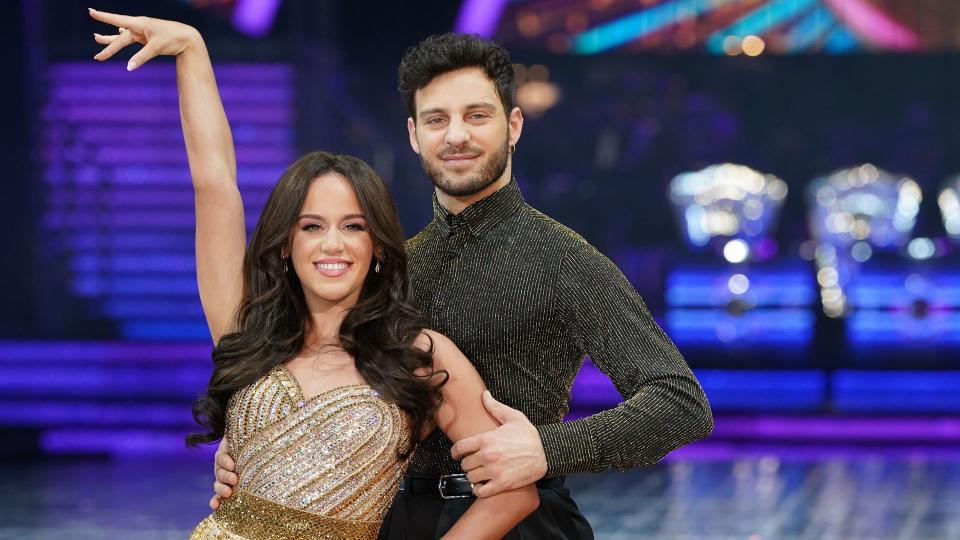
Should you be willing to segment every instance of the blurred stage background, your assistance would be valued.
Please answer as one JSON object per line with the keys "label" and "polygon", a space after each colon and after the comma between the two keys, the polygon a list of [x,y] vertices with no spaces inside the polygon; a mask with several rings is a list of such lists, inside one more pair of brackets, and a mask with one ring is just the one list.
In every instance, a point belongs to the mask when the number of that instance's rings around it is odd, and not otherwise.
{"label": "blurred stage background", "polygon": [[[875,538],[960,538],[960,416],[960,151],[959,3],[945,0],[474,0],[429,3],[320,0],[167,1],[95,2],[100,10],[172,18],[197,26],[207,40],[238,149],[239,177],[251,227],[267,194],[285,166],[306,150],[325,149],[355,154],[372,163],[392,188],[409,235],[429,221],[431,188],[407,142],[404,107],[395,89],[396,66],[404,50],[428,34],[457,29],[496,38],[511,51],[519,82],[517,100],[527,119],[513,167],[528,202],[584,235],[622,268],[693,367],[715,408],[716,433],[645,470],[570,478],[575,495],[602,538],[724,539]],[[87,2],[24,0],[7,5],[5,178],[0,210],[7,254],[0,297],[0,538],[181,538],[206,513],[213,450],[186,450],[181,439],[193,427],[188,405],[208,381],[211,347],[200,309],[194,276],[192,192],[180,130],[172,62],[159,59],[130,74],[121,61],[97,64],[91,32],[106,30],[86,17]],[[621,397],[588,361],[574,387],[571,417],[614,406]]]}

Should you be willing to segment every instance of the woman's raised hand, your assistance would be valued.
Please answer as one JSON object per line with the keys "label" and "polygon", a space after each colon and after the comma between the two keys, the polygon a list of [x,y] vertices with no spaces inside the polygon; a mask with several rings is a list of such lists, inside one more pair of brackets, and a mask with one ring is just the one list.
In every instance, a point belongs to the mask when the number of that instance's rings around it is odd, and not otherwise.
{"label": "woman's raised hand", "polygon": [[144,46],[128,62],[127,69],[132,71],[156,56],[163,55],[177,56],[185,52],[193,45],[202,42],[199,32],[191,26],[177,22],[140,16],[128,16],[98,11],[90,8],[89,12],[92,18],[119,28],[116,35],[106,35],[94,34],[96,42],[107,46],[93,58],[99,61],[104,61],[110,58],[118,51],[133,43],[138,43]]}

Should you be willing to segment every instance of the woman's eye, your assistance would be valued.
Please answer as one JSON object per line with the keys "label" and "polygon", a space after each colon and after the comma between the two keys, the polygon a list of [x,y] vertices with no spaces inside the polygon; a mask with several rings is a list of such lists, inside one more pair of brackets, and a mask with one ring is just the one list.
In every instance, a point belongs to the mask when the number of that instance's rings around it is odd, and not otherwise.
{"label": "woman's eye", "polygon": [[349,223],[344,226],[345,229],[353,231],[361,231],[365,230],[365,228],[362,224],[356,223]]}
{"label": "woman's eye", "polygon": [[320,225],[313,223],[303,225],[302,230],[307,231],[317,231],[321,229]]}

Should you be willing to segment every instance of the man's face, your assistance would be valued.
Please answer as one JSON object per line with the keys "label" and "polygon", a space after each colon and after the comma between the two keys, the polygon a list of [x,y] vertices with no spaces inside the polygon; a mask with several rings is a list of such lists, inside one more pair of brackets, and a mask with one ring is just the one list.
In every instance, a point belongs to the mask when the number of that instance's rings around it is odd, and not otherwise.
{"label": "man's face", "polygon": [[478,194],[504,178],[509,179],[509,145],[515,143],[522,119],[518,108],[512,111],[509,119],[498,96],[493,82],[480,68],[472,67],[456,70],[439,76],[415,93],[416,119],[407,119],[411,145],[419,155],[422,166],[436,187],[448,195],[462,197]]}

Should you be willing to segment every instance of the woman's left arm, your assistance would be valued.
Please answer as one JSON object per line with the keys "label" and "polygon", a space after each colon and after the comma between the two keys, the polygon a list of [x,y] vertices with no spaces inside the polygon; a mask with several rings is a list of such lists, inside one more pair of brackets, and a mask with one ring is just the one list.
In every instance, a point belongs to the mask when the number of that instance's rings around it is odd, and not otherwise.
{"label": "woman's left arm", "polygon": [[[485,385],[474,367],[454,343],[443,335],[425,329],[423,335],[429,336],[433,343],[433,357],[436,370],[445,370],[450,376],[441,390],[443,401],[435,417],[436,424],[454,443],[464,438],[496,428],[500,423],[486,411],[482,401]],[[506,491],[494,496],[475,500],[467,511],[442,538],[447,540],[464,539],[500,539],[539,506],[539,497],[535,484],[513,490]]]}

